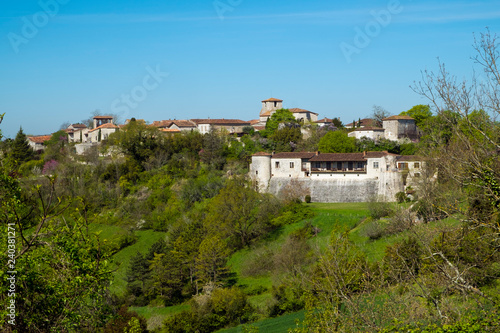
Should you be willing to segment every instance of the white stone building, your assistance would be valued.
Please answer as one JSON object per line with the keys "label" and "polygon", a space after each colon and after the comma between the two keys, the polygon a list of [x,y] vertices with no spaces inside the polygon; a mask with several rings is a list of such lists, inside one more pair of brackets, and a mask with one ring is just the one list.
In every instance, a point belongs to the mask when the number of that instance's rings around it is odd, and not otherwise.
{"label": "white stone building", "polygon": [[84,143],[88,142],[88,134],[89,130],[87,126],[84,124],[71,124],[66,130],[66,131],[68,135],[68,142],[71,143]]}
{"label": "white stone building", "polygon": [[353,131],[348,133],[348,137],[353,137],[357,139],[360,139],[364,137],[368,138],[372,140],[376,141],[380,139],[385,138],[385,131],[383,128],[371,127],[360,127],[362,128],[357,128]]}
{"label": "white stone building", "polygon": [[305,152],[271,154],[261,153],[253,155],[249,173],[252,180],[257,189],[262,192],[268,192],[278,195],[282,189],[293,184],[300,184],[311,196],[313,201],[320,202],[361,202],[368,201],[373,197],[381,197],[388,201],[395,201],[396,192],[404,191],[403,170],[398,169],[398,157],[403,164],[403,160],[412,159],[414,164],[418,158],[403,157],[385,152],[367,152],[361,153],[325,154]]}
{"label": "white stone building", "polygon": [[89,136],[88,141],[90,143],[97,143],[107,139],[109,135],[115,132],[119,129],[119,127],[111,123],[106,123],[104,124],[99,126],[91,130],[89,130],[88,135]]}

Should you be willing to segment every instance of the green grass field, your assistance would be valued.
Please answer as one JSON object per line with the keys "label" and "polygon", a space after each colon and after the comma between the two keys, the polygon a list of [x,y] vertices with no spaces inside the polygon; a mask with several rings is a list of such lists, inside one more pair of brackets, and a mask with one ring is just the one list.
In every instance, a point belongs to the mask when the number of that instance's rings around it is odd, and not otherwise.
{"label": "green grass field", "polygon": [[[113,293],[121,296],[125,293],[126,283],[125,279],[128,266],[131,258],[138,252],[142,254],[146,253],[153,243],[154,243],[166,235],[162,232],[157,232],[150,230],[141,230],[133,232],[137,237],[137,241],[133,244],[124,248],[112,256],[112,259],[116,269],[113,280],[110,287],[110,291]],[[93,224],[89,226],[89,231],[98,233],[101,240],[108,244],[114,244],[122,237],[129,232],[125,229],[117,226],[98,224]]]}
{"label": "green grass field", "polygon": [[167,307],[152,307],[148,306],[144,307],[130,307],[129,310],[134,311],[138,314],[146,318],[148,325],[148,330],[152,330],[161,327],[165,318],[169,316],[189,309],[189,305],[185,304],[180,304],[182,305],[178,305]]}
{"label": "green grass field", "polygon": [[[296,320],[303,320],[305,315],[305,311],[301,311],[293,313],[287,314],[279,317],[266,319],[247,325],[248,326],[253,326],[258,328],[260,333],[285,333],[289,330],[287,329],[296,327]],[[227,329],[219,330],[218,333],[238,333],[243,332],[243,328],[244,324],[239,326]]]}

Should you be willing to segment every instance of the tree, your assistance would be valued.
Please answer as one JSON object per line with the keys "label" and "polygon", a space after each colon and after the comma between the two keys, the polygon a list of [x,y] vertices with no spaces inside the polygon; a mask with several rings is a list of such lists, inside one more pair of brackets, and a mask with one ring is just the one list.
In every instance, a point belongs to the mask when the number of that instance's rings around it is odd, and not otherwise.
{"label": "tree", "polygon": [[297,122],[292,112],[287,109],[280,109],[275,111],[267,121],[266,124],[266,128],[263,134],[266,136],[272,135],[279,128],[279,124],[285,123],[296,124]]}
{"label": "tree", "polygon": [[400,115],[406,115],[411,117],[415,119],[416,125],[420,128],[425,124],[426,120],[433,116],[429,105],[425,105],[419,104],[421,105],[416,105],[414,106],[410,109],[406,111],[401,112]]}
{"label": "tree", "polygon": [[320,139],[318,146],[319,151],[323,153],[350,153],[356,151],[356,142],[355,138],[348,137],[347,133],[343,131],[332,131],[334,132],[329,132],[324,136]]}
{"label": "tree", "polygon": [[227,270],[225,266],[230,252],[225,243],[217,236],[209,236],[202,241],[199,248],[199,253],[196,262],[196,266],[199,278],[203,283],[216,283],[220,282]]}
{"label": "tree", "polygon": [[12,143],[11,152],[11,157],[16,164],[20,164],[29,160],[32,159],[34,154],[33,151],[29,145],[27,138],[21,127]]}
{"label": "tree", "polygon": [[390,116],[390,113],[382,107],[381,106],[373,105],[372,109],[372,113],[371,118],[374,120],[376,127],[382,127],[383,123],[382,120]]}

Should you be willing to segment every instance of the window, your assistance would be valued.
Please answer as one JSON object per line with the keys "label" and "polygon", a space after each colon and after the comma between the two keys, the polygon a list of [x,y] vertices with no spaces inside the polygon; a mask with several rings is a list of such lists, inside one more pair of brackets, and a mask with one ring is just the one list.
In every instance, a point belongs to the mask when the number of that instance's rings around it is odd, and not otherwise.
{"label": "window", "polygon": [[379,162],[373,162],[373,167],[374,169],[378,169],[379,167]]}
{"label": "window", "polygon": [[290,162],[290,168],[293,169],[294,167],[294,162]]}
{"label": "window", "polygon": [[256,171],[256,175],[258,175],[258,171]]}
{"label": "window", "polygon": [[280,162],[275,162],[275,168],[279,168],[280,166]]}
{"label": "window", "polygon": [[420,164],[419,162],[415,162],[414,164],[414,168],[417,169],[421,168],[420,167],[419,163]]}
{"label": "window", "polygon": [[416,172],[415,174],[414,172],[414,177],[419,177],[422,175],[418,172]]}

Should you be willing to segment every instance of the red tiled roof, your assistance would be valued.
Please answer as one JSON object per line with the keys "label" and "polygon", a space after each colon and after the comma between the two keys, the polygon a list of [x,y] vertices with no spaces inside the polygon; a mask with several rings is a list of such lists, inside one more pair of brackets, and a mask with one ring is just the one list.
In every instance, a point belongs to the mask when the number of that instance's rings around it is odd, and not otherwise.
{"label": "red tiled roof", "polygon": [[259,152],[252,155],[253,156],[271,156],[272,154],[264,152]]}
{"label": "red tiled roof", "polygon": [[113,119],[113,116],[94,116],[93,119]]}
{"label": "red tiled roof", "polygon": [[274,98],[270,98],[266,100],[261,101],[264,102],[283,102],[283,100]]}
{"label": "red tiled roof", "polygon": [[162,128],[161,128],[160,131],[170,133],[179,133],[182,131],[178,129]]}
{"label": "red tiled roof", "polygon": [[197,124],[204,124],[223,125],[250,125],[250,122],[236,119],[191,119],[191,121]]}
{"label": "red tiled roof", "polygon": [[81,128],[86,128],[88,127],[84,124],[73,124],[70,126],[76,129]]}
{"label": "red tiled roof", "polygon": [[256,131],[260,131],[265,130],[265,126],[253,126]]}
{"label": "red tiled roof", "polygon": [[308,159],[314,156],[315,154],[316,153],[308,152],[283,152],[281,153],[277,153],[272,156],[272,158],[276,159],[279,158],[287,158],[287,159],[291,158],[295,158]]}
{"label": "red tiled roof", "polygon": [[[360,120],[361,123],[360,126],[367,127],[373,127],[375,124],[375,120],[370,118],[365,118]],[[344,126],[348,127],[352,127],[353,125],[353,123],[350,123]],[[358,122],[358,121],[355,121],[357,126]]]}
{"label": "red tiled roof", "polygon": [[307,110],[299,108],[292,108],[288,110],[293,113],[310,113],[318,115],[319,114],[308,110]]}
{"label": "red tiled roof", "polygon": [[99,129],[110,128],[119,128],[119,127],[111,123],[108,123],[104,124],[95,128],[95,129],[90,130],[89,132],[93,132]]}
{"label": "red tiled roof", "polygon": [[28,137],[29,140],[35,143],[40,143],[40,144],[45,142],[51,139],[52,136],[50,135],[45,135],[43,136],[38,136]]}
{"label": "red tiled roof", "polygon": [[346,162],[361,161],[365,161],[365,159],[363,155],[363,153],[323,153],[316,155],[309,160],[312,162],[321,162],[326,161],[328,162],[333,161]]}
{"label": "red tiled roof", "polygon": [[406,115],[395,115],[383,119],[383,121],[392,120],[413,120],[415,119],[411,117]]}
{"label": "red tiled roof", "polygon": [[385,131],[385,129],[377,127],[365,127],[361,128],[357,128],[353,131]]}
{"label": "red tiled roof", "polygon": [[260,121],[260,119],[255,119],[257,120],[251,120],[249,121],[251,125],[254,125],[259,123]]}
{"label": "red tiled roof", "polygon": [[155,127],[168,127],[172,124],[172,120],[163,120],[161,121],[153,121],[152,125]]}
{"label": "red tiled roof", "polygon": [[194,122],[187,120],[173,120],[172,122],[171,120],[171,125],[169,127],[173,124],[174,124],[179,127],[196,127],[196,124]]}

